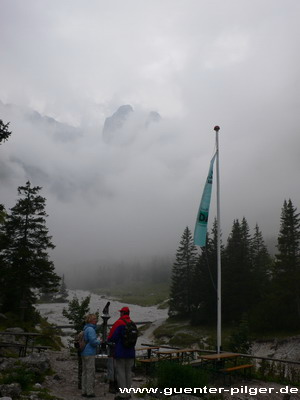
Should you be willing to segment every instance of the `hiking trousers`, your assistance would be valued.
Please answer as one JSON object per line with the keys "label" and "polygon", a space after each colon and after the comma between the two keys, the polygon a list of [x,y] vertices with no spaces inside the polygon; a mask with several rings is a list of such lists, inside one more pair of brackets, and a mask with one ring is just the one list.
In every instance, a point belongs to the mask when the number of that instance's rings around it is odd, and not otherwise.
{"label": "hiking trousers", "polygon": [[82,356],[82,394],[87,395],[92,395],[94,394],[95,382],[95,356]]}
{"label": "hiking trousers", "polygon": [[109,356],[107,362],[107,379],[112,382],[116,380],[116,373],[115,360],[114,358]]}
{"label": "hiking trousers", "polygon": [[[131,388],[132,378],[132,369],[134,365],[134,359],[117,359],[119,358],[115,359],[116,372],[117,378],[118,388],[125,389],[125,388],[129,389]],[[119,397],[128,398],[130,393],[131,392],[125,393],[121,393],[119,390],[118,395]]]}

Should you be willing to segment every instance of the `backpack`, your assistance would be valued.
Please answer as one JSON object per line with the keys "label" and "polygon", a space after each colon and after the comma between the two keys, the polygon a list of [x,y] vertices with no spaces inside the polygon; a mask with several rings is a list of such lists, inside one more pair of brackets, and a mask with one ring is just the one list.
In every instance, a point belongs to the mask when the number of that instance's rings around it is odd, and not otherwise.
{"label": "backpack", "polygon": [[134,347],[137,341],[138,335],[138,329],[136,325],[133,321],[130,321],[128,322],[124,320],[125,324],[126,324],[123,337],[122,339],[122,343],[125,348],[130,348]]}
{"label": "backpack", "polygon": [[75,337],[75,343],[74,341],[75,349],[76,347],[79,351],[83,351],[85,348],[87,343],[85,339],[84,332],[85,331],[80,331]]}

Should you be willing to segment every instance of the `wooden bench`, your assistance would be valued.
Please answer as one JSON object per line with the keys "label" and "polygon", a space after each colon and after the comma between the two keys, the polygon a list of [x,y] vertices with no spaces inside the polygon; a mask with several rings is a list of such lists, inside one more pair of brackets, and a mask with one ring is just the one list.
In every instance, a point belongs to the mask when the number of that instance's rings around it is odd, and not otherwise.
{"label": "wooden bench", "polygon": [[137,359],[137,361],[143,363],[148,364],[155,363],[159,361],[161,361],[157,358],[144,358],[142,359]]}
{"label": "wooden bench", "polygon": [[178,357],[172,357],[172,359],[167,359],[155,357],[156,358],[142,358],[144,359],[137,358],[135,362],[140,363],[145,366],[145,372],[147,373],[153,369],[157,364],[157,363],[166,362],[171,362],[180,360],[180,357],[176,356]]}
{"label": "wooden bench", "polygon": [[231,379],[232,377],[231,373],[233,373],[239,371],[243,371],[245,375],[245,373],[246,371],[254,366],[253,364],[245,364],[241,365],[238,365],[231,367],[220,369],[219,372],[224,373],[224,385],[226,385],[226,376],[228,377],[229,375],[229,384],[231,383]]}
{"label": "wooden bench", "polygon": [[159,348],[159,346],[146,346],[148,347],[135,348],[136,352],[145,351],[147,352],[147,358],[151,358],[153,352],[158,350]]}
{"label": "wooden bench", "polygon": [[50,350],[51,348],[50,346],[46,346],[38,345],[36,346],[35,346],[28,348],[32,350],[36,350],[40,353],[41,351]]}
{"label": "wooden bench", "polygon": [[25,346],[24,344],[17,343],[5,342],[1,342],[0,344],[0,348],[4,348],[8,349],[10,348],[19,350],[19,357],[23,355],[24,350]]}
{"label": "wooden bench", "polygon": [[153,368],[159,360],[158,358],[145,358],[141,359],[137,358],[136,361],[138,363],[142,363],[139,365],[143,365],[145,366],[145,370],[146,374],[153,369]]}
{"label": "wooden bench", "polygon": [[239,365],[227,368],[221,369],[220,372],[226,372],[224,373],[231,372],[232,372],[240,370],[244,370],[250,368],[254,366],[253,364],[246,364],[242,365]]}
{"label": "wooden bench", "polygon": [[[19,350],[19,356],[24,356],[24,354],[25,344],[18,343],[4,342],[0,342],[0,348],[4,348],[8,349],[10,348]],[[47,350],[52,348],[48,346],[36,345],[38,346],[27,347],[27,352],[29,351],[33,352],[33,350],[37,350],[39,352]]]}
{"label": "wooden bench", "polygon": [[183,362],[183,365],[188,365],[196,367],[201,366],[203,366],[204,362],[203,364],[203,360],[199,359],[194,359],[196,360],[186,361],[188,362]]}

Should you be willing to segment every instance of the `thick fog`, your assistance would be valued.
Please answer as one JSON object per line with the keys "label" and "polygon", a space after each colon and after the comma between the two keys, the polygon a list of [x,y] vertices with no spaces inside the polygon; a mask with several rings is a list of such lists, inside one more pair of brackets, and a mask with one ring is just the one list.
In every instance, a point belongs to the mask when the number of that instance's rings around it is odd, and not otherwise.
{"label": "thick fog", "polygon": [[[0,117],[5,123],[10,121],[11,138],[0,146],[0,166],[1,202],[9,209],[17,201],[17,188],[29,179],[32,184],[44,187],[41,193],[47,199],[48,227],[57,248],[50,254],[59,272],[67,271],[74,263],[84,262],[87,267],[102,260],[139,262],[158,257],[172,257],[175,253],[185,226],[193,228],[215,141],[214,125],[220,125],[221,225],[225,241],[230,230],[233,220],[245,216],[252,230],[257,222],[266,239],[277,237],[280,223],[280,213],[284,199],[291,198],[296,207],[300,207],[299,171],[300,159],[300,99],[299,92],[300,4],[298,0],[202,0],[103,1],[27,0],[1,0],[0,83]],[[209,230],[216,213],[214,192],[210,211]]]}

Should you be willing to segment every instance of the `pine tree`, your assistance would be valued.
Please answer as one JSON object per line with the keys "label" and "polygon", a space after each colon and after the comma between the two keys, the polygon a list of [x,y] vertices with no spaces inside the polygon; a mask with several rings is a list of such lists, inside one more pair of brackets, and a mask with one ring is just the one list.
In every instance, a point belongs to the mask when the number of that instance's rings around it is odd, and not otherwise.
{"label": "pine tree", "polygon": [[[85,323],[85,318],[88,313],[90,313],[90,301],[91,297],[90,295],[80,300],[75,296],[74,295],[73,299],[68,302],[68,307],[63,309],[62,313],[64,317],[68,319],[71,324],[73,325],[74,329],[76,332],[80,332],[83,328]],[[99,316],[99,314],[97,311],[96,315]]]}
{"label": "pine tree", "polygon": [[0,308],[2,303],[3,305],[4,295],[4,289],[6,284],[4,278],[5,278],[4,273],[6,269],[5,267],[5,263],[3,258],[2,251],[5,245],[6,240],[5,242],[4,228],[3,226],[5,222],[7,214],[4,205],[0,204],[0,288],[1,286],[0,295]]}
{"label": "pine tree", "polygon": [[5,124],[4,123],[0,118],[0,144],[8,139],[12,132],[8,131],[9,123]]}
{"label": "pine tree", "polygon": [[192,235],[188,227],[186,227],[182,236],[176,255],[176,260],[173,265],[171,283],[171,289],[169,307],[169,311],[170,315],[176,314],[185,315],[190,315],[192,308],[192,281],[197,261],[197,250],[195,244],[194,246]]}
{"label": "pine tree", "polygon": [[224,321],[239,321],[244,313],[248,311],[251,304],[251,299],[252,295],[251,288],[251,256],[250,247],[251,241],[248,224],[244,217],[241,224],[238,219],[233,222],[233,227],[228,239],[224,254],[224,261],[222,264],[222,316]]}
{"label": "pine tree", "polygon": [[256,223],[254,234],[251,241],[251,259],[252,289],[252,297],[255,301],[256,305],[263,298],[267,290],[270,281],[270,277],[272,265],[272,259],[268,251],[263,238],[262,233]]}
{"label": "pine tree", "polygon": [[0,225],[4,224],[6,216],[6,212],[5,208],[3,204],[0,204]]}
{"label": "pine tree", "polygon": [[43,287],[45,288],[41,288],[39,292],[40,296],[39,298],[39,302],[44,303],[52,303],[54,300],[54,291],[50,289]]}
{"label": "pine tree", "polygon": [[[195,271],[193,282],[194,287],[193,290],[193,300],[194,310],[192,318],[192,323],[208,323],[215,322],[217,318],[217,243],[218,239],[217,234],[217,221],[215,218],[211,234],[207,236],[206,247],[202,251],[200,256],[199,256]],[[223,247],[221,247],[221,255],[223,251]]]}
{"label": "pine tree", "polygon": [[289,199],[288,203],[285,199],[281,214],[281,223],[277,246],[278,252],[275,256],[274,274],[273,278],[275,289],[280,300],[280,306],[283,314],[282,317],[290,326],[294,324],[295,328],[300,326],[300,218],[296,208],[293,205],[292,201]]}
{"label": "pine tree", "polygon": [[67,302],[68,294],[67,286],[65,282],[65,278],[64,273],[61,280],[61,282],[60,287],[59,287],[57,295],[55,301],[58,302]]}
{"label": "pine tree", "polygon": [[2,309],[3,312],[9,312],[20,313],[20,319],[25,320],[30,319],[34,310],[33,305],[36,300],[35,289],[39,289],[43,287],[49,289],[54,289],[58,286],[59,279],[54,270],[54,266],[53,262],[49,260],[48,249],[52,249],[55,247],[52,242],[47,229],[46,224],[45,199],[39,195],[40,187],[31,187],[29,180],[25,186],[18,187],[18,192],[20,197],[16,204],[7,215],[3,228],[4,242],[0,252],[3,262],[3,274],[4,284],[3,288]]}
{"label": "pine tree", "polygon": [[289,273],[293,274],[299,269],[300,243],[300,214],[296,212],[297,210],[293,205],[291,200],[289,199],[288,203],[285,199],[283,206],[281,216],[281,223],[277,247],[279,253],[276,254],[276,272],[279,274],[283,273],[284,274]]}

